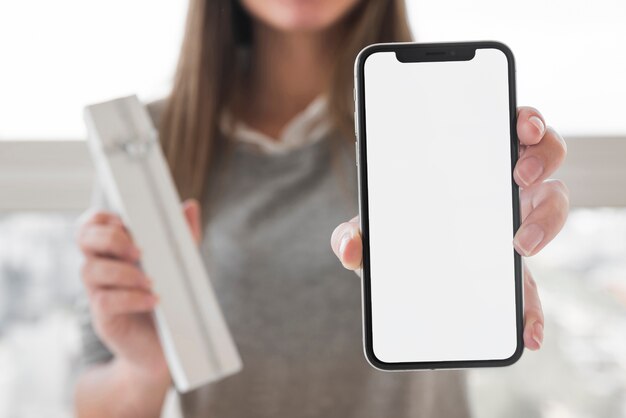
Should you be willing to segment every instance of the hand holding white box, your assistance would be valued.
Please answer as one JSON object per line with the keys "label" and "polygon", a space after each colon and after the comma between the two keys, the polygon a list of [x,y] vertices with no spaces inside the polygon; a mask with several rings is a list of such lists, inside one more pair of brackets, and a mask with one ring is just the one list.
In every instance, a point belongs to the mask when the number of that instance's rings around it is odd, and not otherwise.
{"label": "hand holding white box", "polygon": [[85,110],[85,120],[89,133],[88,144],[97,172],[106,194],[114,209],[119,212],[142,253],[141,267],[154,282],[154,291],[160,296],[160,303],[154,312],[159,336],[175,386],[182,393],[235,373],[242,368],[241,360],[224,319],[198,250],[183,215],[178,195],[158,141],[158,135],[145,108],[135,95],[89,106]]}

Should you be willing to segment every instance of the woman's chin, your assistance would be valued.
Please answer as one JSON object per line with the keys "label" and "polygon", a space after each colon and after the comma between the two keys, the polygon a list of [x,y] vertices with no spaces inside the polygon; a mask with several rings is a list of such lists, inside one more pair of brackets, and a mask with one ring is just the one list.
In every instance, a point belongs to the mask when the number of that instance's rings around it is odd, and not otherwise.
{"label": "woman's chin", "polygon": [[277,0],[264,3],[262,8],[258,0],[244,0],[243,4],[250,14],[254,17],[262,21],[267,25],[276,29],[287,32],[315,32],[327,29],[337,23],[357,2],[356,0]]}
{"label": "woman's chin", "polygon": [[282,31],[292,33],[309,33],[320,32],[330,27],[332,25],[326,22],[322,22],[308,18],[305,18],[300,20],[295,20],[284,24],[277,28]]}
{"label": "woman's chin", "polygon": [[334,24],[336,20],[331,16],[326,16],[322,13],[290,13],[291,14],[282,17],[282,19],[278,19],[274,18],[272,22],[266,22],[275,28],[282,31],[295,33],[300,32],[313,32],[322,31],[328,28]]}

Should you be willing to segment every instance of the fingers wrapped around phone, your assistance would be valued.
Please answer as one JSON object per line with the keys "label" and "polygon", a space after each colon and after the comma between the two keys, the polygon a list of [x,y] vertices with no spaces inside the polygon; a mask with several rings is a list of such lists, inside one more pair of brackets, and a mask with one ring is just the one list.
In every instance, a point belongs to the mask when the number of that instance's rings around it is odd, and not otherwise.
{"label": "fingers wrapped around phone", "polygon": [[521,195],[522,223],[515,236],[513,242],[516,249],[522,256],[530,256],[534,255],[553,239],[562,228],[567,218],[569,207],[569,193],[566,187],[560,180],[550,180],[522,190]]}
{"label": "fingers wrapped around phone", "polygon": [[518,110],[517,132],[520,143],[520,156],[514,171],[514,177],[517,184],[524,188],[529,187],[546,179],[556,171],[564,161],[566,154],[566,144],[562,137],[553,129],[547,126],[541,115],[535,108],[523,107]]}
{"label": "fingers wrapped around phone", "polygon": [[530,271],[524,266],[524,327],[523,337],[525,346],[532,350],[538,350],[541,346],[543,342],[544,318],[542,307],[538,292],[537,286]]}

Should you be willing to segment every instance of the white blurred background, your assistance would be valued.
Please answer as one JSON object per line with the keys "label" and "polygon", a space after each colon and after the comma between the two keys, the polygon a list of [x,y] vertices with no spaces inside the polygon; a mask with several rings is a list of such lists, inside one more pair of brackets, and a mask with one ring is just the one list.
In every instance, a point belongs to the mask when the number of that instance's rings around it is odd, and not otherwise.
{"label": "white blurred background", "polygon": [[[543,350],[526,354],[511,368],[472,371],[469,385],[476,417],[549,418],[626,417],[626,80],[626,24],[626,3],[622,0],[528,0],[522,3],[498,0],[408,0],[409,12],[416,38],[423,42],[491,39],[506,42],[516,55],[519,104],[534,105],[567,138],[570,158],[558,176],[566,180],[572,192],[572,213],[563,233],[546,250],[529,262],[538,281],[547,320]],[[72,386],[78,367],[79,339],[75,309],[81,291],[78,276],[79,257],[72,241],[75,218],[88,204],[93,175],[85,149],[81,110],[85,104],[137,92],[145,101],[167,93],[179,47],[186,3],[169,1],[9,0],[0,2],[0,418],[71,417]]]}

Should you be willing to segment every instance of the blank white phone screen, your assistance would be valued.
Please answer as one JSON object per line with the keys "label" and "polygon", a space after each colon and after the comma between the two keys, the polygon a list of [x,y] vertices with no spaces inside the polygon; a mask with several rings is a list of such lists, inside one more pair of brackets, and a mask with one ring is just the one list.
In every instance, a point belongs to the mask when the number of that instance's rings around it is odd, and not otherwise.
{"label": "blank white phone screen", "polygon": [[386,363],[509,359],[517,347],[511,168],[511,148],[508,64],[506,56],[499,49],[477,49],[474,58],[468,61],[399,62],[394,52],[374,52],[364,62],[364,87],[368,191],[372,328],[372,349],[377,359]]}

